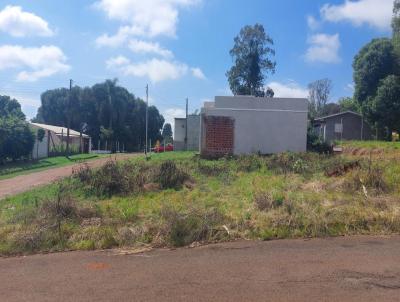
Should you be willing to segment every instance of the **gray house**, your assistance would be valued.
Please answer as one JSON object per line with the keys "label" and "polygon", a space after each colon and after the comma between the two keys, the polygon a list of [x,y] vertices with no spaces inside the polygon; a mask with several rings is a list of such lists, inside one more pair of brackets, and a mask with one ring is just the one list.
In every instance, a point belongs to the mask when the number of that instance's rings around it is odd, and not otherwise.
{"label": "gray house", "polygon": [[349,111],[339,113],[315,119],[312,126],[315,133],[320,136],[323,140],[327,142],[331,142],[335,140],[367,140],[371,139],[372,134],[370,126],[366,123],[361,115],[355,112]]}
{"label": "gray house", "polygon": [[[199,143],[200,137],[199,139],[200,127],[200,115],[188,115],[187,124],[186,122],[186,118],[175,118],[174,133],[174,150],[178,151],[182,151],[186,150],[191,151],[199,151]],[[185,139],[187,136],[187,146],[186,148]],[[185,130],[187,126],[187,131]]]}
{"label": "gray house", "polygon": [[201,112],[200,151],[203,156],[210,157],[216,157],[231,154],[235,155],[256,153],[269,154],[288,151],[299,152],[306,151],[306,144],[308,103],[307,99],[297,98],[267,98],[248,96],[216,96],[214,102],[205,102]]}

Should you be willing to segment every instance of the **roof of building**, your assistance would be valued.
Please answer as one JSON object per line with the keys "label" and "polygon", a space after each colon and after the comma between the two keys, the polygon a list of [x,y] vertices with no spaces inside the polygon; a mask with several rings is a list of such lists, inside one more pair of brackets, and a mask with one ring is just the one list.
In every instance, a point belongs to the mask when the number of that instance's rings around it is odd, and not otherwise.
{"label": "roof of building", "polygon": [[[39,128],[41,128],[45,130],[48,130],[53,132],[57,135],[62,135],[62,134],[66,136],[67,134],[67,128],[59,126],[55,126],[51,125],[36,123],[31,122],[30,124]],[[80,133],[77,131],[70,129],[70,136],[80,136]],[[82,136],[88,138],[89,136],[85,134],[82,134]]]}
{"label": "roof of building", "polygon": [[343,111],[345,112],[341,112],[339,113],[333,114],[318,118],[315,119],[315,121],[321,121],[329,118],[338,116],[346,114],[351,114],[356,115],[361,117],[362,115],[358,113],[351,111]]}

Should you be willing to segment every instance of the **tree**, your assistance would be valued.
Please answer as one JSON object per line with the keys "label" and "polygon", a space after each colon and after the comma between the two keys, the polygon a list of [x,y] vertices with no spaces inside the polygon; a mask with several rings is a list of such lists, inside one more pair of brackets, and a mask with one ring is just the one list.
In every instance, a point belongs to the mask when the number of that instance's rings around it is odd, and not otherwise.
{"label": "tree", "polygon": [[165,123],[162,131],[162,135],[164,139],[165,140],[169,140],[170,142],[170,138],[171,140],[173,134],[172,132],[172,128],[170,123]]}
{"label": "tree", "polygon": [[352,111],[357,113],[361,113],[361,109],[359,104],[354,98],[348,97],[344,97],[340,99],[339,99],[338,103],[340,107],[340,111],[343,112],[348,111]]}
{"label": "tree", "polygon": [[25,116],[21,109],[21,107],[17,100],[13,99],[12,99],[8,96],[0,96],[0,118],[3,117],[3,118],[12,116],[23,120],[25,119]]}
{"label": "tree", "polygon": [[341,108],[339,104],[335,103],[327,103],[322,109],[320,116],[325,116],[339,113],[341,112]]}
{"label": "tree", "polygon": [[[124,146],[126,151],[136,151],[141,149],[145,141],[145,115],[146,105],[142,99],[136,97],[123,87],[118,85],[118,81],[116,79],[98,83],[91,87],[83,87],[74,86],[72,90],[71,103],[71,129],[79,130],[83,124],[87,125],[85,133],[91,136],[93,144],[97,146],[99,140],[106,141],[111,150],[115,151],[117,142]],[[67,123],[66,119],[69,90],[62,88],[47,91],[42,94],[41,99],[42,104],[38,111],[36,119],[39,122],[66,127]],[[153,141],[161,138],[161,130],[164,123],[164,119],[155,106],[149,106],[149,138]]]}
{"label": "tree", "polygon": [[376,97],[370,101],[369,108],[369,114],[381,127],[385,128],[388,136],[386,138],[390,139],[392,131],[400,132],[400,77],[395,75],[390,75],[381,81],[379,86],[377,90]]}
{"label": "tree", "polygon": [[30,154],[33,148],[34,142],[34,135],[25,120],[25,115],[21,112],[21,107],[17,100],[12,99],[8,96],[0,96],[0,163],[4,163],[6,160],[11,159],[14,161],[23,157],[27,158]]}
{"label": "tree", "polygon": [[392,41],[386,38],[382,38],[380,39],[374,39],[369,43],[363,47],[355,57],[353,64],[354,73],[353,74],[355,86],[355,91],[354,98],[362,105],[370,97],[374,97],[380,81],[389,75],[394,74],[395,58]]}
{"label": "tree", "polygon": [[330,92],[332,87],[332,81],[329,79],[321,79],[308,84],[309,92],[309,114],[311,119],[321,116],[330,96]]}
{"label": "tree", "polygon": [[[275,50],[272,48],[273,44],[273,40],[265,31],[263,26],[257,23],[253,26],[246,26],[241,29],[239,35],[234,38],[234,45],[230,52],[231,57],[234,60],[234,64],[226,74],[227,75],[231,91],[235,95],[242,95],[265,96],[264,83],[268,73],[275,73],[276,62],[272,58],[275,54]],[[271,95],[271,91],[269,91],[269,95]]]}
{"label": "tree", "polygon": [[393,34],[392,39],[394,50],[396,62],[397,71],[396,72],[398,75],[400,72],[400,21],[400,0],[395,0],[394,3],[393,11],[392,26],[392,30]]}

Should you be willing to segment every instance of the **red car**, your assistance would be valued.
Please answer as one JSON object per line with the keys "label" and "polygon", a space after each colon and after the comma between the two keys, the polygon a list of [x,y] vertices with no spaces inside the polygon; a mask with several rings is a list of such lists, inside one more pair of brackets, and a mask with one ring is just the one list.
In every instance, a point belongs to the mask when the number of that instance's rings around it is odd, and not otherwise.
{"label": "red car", "polygon": [[152,149],[153,152],[157,153],[164,152],[168,152],[173,151],[173,145],[169,144],[167,145],[166,145],[164,151],[164,146],[162,145],[159,146]]}

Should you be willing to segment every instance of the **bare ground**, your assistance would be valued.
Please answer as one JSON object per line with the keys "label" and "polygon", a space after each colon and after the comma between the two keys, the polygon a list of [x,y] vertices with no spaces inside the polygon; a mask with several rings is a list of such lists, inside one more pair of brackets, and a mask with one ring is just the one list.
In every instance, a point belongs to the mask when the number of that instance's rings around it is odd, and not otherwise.
{"label": "bare ground", "polygon": [[[73,165],[65,166],[57,168],[53,168],[46,170],[25,175],[16,176],[16,177],[8,179],[0,180],[0,200],[3,198],[30,190],[35,187],[44,185],[49,184],[57,180],[71,175],[74,168],[79,167],[80,164],[75,164]],[[106,162],[111,158],[118,160],[128,159],[139,154],[113,154],[108,157],[104,157],[99,159],[87,161],[87,164],[91,167],[98,167],[102,165]]]}
{"label": "bare ground", "polygon": [[265,242],[242,241],[173,250],[155,250],[138,254],[126,254],[120,250],[85,252],[73,252],[0,259],[0,293],[1,301],[134,301],[308,301],[399,301],[400,293],[400,236],[381,237],[359,236],[324,239],[298,240],[282,240]]}

